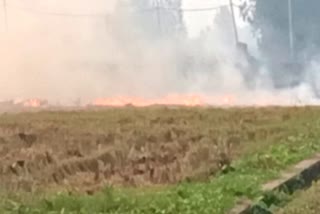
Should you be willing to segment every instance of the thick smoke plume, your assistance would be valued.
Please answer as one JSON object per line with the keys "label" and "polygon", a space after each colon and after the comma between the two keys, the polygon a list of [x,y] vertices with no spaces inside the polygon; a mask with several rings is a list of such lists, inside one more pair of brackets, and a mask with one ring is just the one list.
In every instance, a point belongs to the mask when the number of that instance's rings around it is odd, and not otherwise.
{"label": "thick smoke plume", "polygon": [[[245,63],[240,54],[235,51],[231,26],[216,23],[197,38],[191,39],[187,37],[166,37],[153,39],[147,36],[141,30],[141,23],[133,20],[129,10],[120,12],[116,10],[117,0],[112,1],[96,0],[94,4],[87,0],[52,0],[34,1],[26,3],[18,0],[8,1],[8,29],[5,31],[5,25],[0,26],[3,30],[0,37],[0,55],[1,59],[0,68],[0,100],[20,98],[24,99],[36,97],[46,99],[53,103],[70,104],[79,99],[85,103],[97,98],[116,96],[136,96],[148,98],[156,98],[170,94],[198,94],[205,97],[210,104],[219,104],[221,95],[231,97],[233,104],[282,104],[286,105],[303,103],[308,104],[314,103],[314,94],[307,79],[304,84],[299,87],[279,90],[274,87],[268,71],[261,67],[254,73],[238,68],[237,63]],[[317,67],[313,62],[313,70]],[[253,42],[249,47],[255,47]]]}

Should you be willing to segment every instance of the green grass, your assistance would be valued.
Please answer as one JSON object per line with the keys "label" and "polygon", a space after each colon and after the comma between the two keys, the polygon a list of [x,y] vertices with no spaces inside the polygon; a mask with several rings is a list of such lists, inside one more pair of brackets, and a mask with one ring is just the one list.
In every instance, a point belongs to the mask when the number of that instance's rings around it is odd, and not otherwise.
{"label": "green grass", "polygon": [[300,213],[309,214],[318,214],[320,211],[320,199],[319,201],[320,193],[320,183],[314,183],[314,185],[309,189],[305,191],[300,191],[291,196],[290,201],[284,208],[279,209],[276,213],[279,214],[302,214]]}
{"label": "green grass", "polygon": [[[295,109],[296,113],[288,120],[283,121],[281,120],[277,121],[285,131],[279,137],[266,136],[266,139],[260,139],[263,144],[251,144],[251,149],[245,148],[247,152],[237,158],[232,165],[233,170],[222,172],[209,178],[207,182],[189,182],[185,181],[175,185],[169,185],[156,188],[120,188],[110,187],[92,196],[82,195],[78,195],[58,194],[47,196],[46,199],[40,198],[26,201],[24,197],[18,197],[14,199],[8,197],[2,199],[1,213],[19,213],[24,214],[47,213],[88,213],[96,214],[100,213],[121,214],[140,214],[144,213],[167,214],[213,214],[211,213],[221,214],[226,212],[233,207],[237,199],[244,197],[255,199],[261,195],[260,187],[267,181],[278,176],[281,171],[298,162],[320,151],[320,132],[318,131],[320,127],[320,110],[311,108]],[[272,124],[263,124],[270,127],[279,126],[276,123]],[[254,122],[260,122],[264,122],[258,119]],[[231,110],[236,113],[238,110]],[[277,115],[277,110],[273,112]],[[272,135],[277,136],[277,132]],[[274,142],[275,138],[279,141]],[[226,126],[225,129],[231,128]],[[261,110],[253,110],[258,112]]]}

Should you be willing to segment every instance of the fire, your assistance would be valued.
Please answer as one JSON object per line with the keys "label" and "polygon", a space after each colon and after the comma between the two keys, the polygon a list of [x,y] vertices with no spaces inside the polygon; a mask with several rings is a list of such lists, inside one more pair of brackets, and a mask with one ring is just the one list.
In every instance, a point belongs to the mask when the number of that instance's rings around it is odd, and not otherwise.
{"label": "fire", "polygon": [[37,107],[41,106],[41,101],[37,99],[29,99],[31,100],[27,100],[22,103],[24,107]]}
{"label": "fire", "polygon": [[130,105],[137,107],[143,107],[155,105],[172,106],[215,106],[225,107],[238,106],[238,107],[245,106],[263,106],[286,105],[288,106],[297,105],[297,103],[290,99],[276,96],[269,95],[259,96],[250,95],[244,96],[234,94],[214,95],[209,96],[195,95],[178,95],[174,94],[170,95],[156,99],[148,99],[136,97],[128,97],[124,96],[107,98],[102,98],[94,100],[90,105],[103,107],[106,106],[115,107],[119,107],[123,106]]}
{"label": "fire", "polygon": [[20,105],[24,107],[31,107],[35,108],[45,106],[49,103],[45,100],[41,99],[36,99],[36,98],[34,99],[18,100],[17,100],[13,103],[16,105]]}
{"label": "fire", "polygon": [[225,96],[223,97],[222,98],[223,104],[227,105],[231,105],[234,104],[234,100],[235,100],[233,96]]}
{"label": "fire", "polygon": [[206,105],[205,99],[201,96],[197,95],[168,95],[168,96],[156,99],[148,99],[136,97],[125,97],[125,96],[106,98],[100,98],[93,101],[92,104],[94,106],[106,106],[119,107],[123,106],[130,105],[138,107],[143,107],[155,105],[168,105],[189,106],[201,106]]}
{"label": "fire", "polygon": [[[166,106],[186,106],[190,107],[201,106],[218,106],[222,107],[239,106],[260,106],[281,105],[279,104],[287,105],[291,105],[289,101],[285,99],[281,100],[281,97],[271,96],[256,96],[252,95],[248,96],[238,96],[234,94],[225,94],[221,95],[215,94],[216,95],[205,96],[201,94],[169,94],[169,95],[162,97],[150,99],[141,97],[127,96],[121,96],[101,98],[96,99],[88,102],[82,105],[79,103],[75,103],[71,104],[71,107],[83,107],[85,108],[89,106],[104,107],[121,107],[129,105],[137,107],[145,107],[157,105]],[[61,107],[67,107],[66,103],[62,104],[57,104],[53,105],[46,100],[42,99],[16,99],[12,101],[0,102],[0,106],[10,105],[31,108]],[[293,105],[295,103],[292,101]]]}

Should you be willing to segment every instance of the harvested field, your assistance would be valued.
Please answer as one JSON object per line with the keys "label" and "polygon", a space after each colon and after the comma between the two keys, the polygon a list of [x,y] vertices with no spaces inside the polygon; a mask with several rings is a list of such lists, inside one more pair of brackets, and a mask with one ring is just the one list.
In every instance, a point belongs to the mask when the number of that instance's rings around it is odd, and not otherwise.
{"label": "harvested field", "polygon": [[0,149],[1,159],[0,178],[5,188],[15,191],[21,189],[29,191],[39,187],[62,186],[73,191],[92,191],[106,185],[143,186],[173,184],[187,180],[205,180],[230,165],[233,160],[243,155],[260,150],[272,143],[276,143],[280,139],[288,136],[304,123],[305,119],[320,111],[302,108],[226,109],[184,108],[174,109],[159,107],[135,109],[137,108],[126,108],[95,111],[51,112],[4,114],[0,117]]}
{"label": "harvested field", "polygon": [[[238,198],[244,196],[253,199],[261,194],[259,186],[275,177],[284,169],[320,151],[320,145],[317,140],[320,136],[319,129],[320,108],[315,107],[265,108],[231,108],[227,109],[205,108],[148,107],[144,108],[125,107],[115,108],[68,111],[56,111],[24,112],[0,115],[0,170],[1,188],[6,195],[0,201],[0,210],[6,211],[19,210],[19,213],[42,213],[46,212],[59,213],[63,212],[68,213],[99,213],[131,213],[132,208],[138,213],[186,213],[189,209],[194,213],[223,213],[232,208]],[[67,195],[62,195],[43,201],[42,205],[33,210],[24,205],[44,199],[43,194],[53,194],[65,191]],[[104,190],[111,186],[113,190]]]}

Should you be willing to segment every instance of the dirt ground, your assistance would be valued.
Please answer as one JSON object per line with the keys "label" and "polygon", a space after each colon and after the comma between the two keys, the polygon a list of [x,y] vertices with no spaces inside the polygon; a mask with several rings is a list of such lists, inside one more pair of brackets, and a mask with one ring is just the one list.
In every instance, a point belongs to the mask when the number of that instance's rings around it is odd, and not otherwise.
{"label": "dirt ground", "polygon": [[0,173],[1,187],[9,191],[35,191],[40,188],[65,189],[69,191],[86,192],[90,194],[107,185],[138,186],[143,186],[173,184],[187,180],[205,180],[219,172],[228,168],[234,159],[254,152],[287,135],[292,129],[285,124],[292,125],[299,123],[299,119],[309,111],[305,108],[266,108],[257,110],[253,108],[233,109],[189,108],[177,108],[159,107],[139,108],[127,107],[125,108],[93,109],[89,110],[65,111],[50,110],[35,112],[12,111],[8,113],[3,112],[0,116]]}

